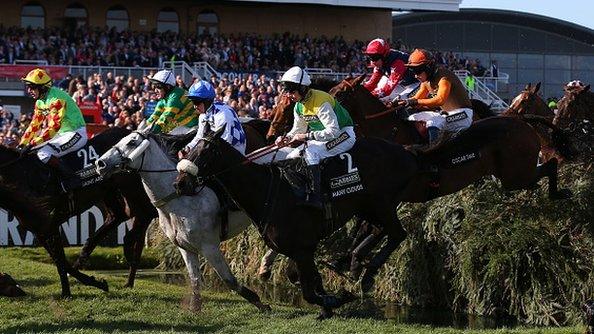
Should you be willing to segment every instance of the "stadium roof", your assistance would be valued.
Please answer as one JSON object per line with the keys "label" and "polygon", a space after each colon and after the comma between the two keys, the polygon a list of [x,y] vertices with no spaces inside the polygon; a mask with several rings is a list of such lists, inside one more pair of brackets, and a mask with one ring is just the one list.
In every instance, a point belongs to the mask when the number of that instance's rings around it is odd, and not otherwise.
{"label": "stadium roof", "polygon": [[522,12],[508,10],[464,8],[455,13],[433,12],[412,13],[393,16],[393,22],[397,25],[432,22],[447,21],[456,21],[473,22],[471,21],[502,23],[512,25],[520,25],[538,29],[570,38],[590,45],[594,45],[594,30],[569,22],[545,16]]}
{"label": "stadium roof", "polygon": [[256,2],[265,3],[288,4],[302,4],[325,5],[335,6],[372,8],[389,9],[396,11],[414,11],[418,10],[431,11],[458,11],[461,0],[304,0],[300,1],[294,0],[233,0],[239,2]]}

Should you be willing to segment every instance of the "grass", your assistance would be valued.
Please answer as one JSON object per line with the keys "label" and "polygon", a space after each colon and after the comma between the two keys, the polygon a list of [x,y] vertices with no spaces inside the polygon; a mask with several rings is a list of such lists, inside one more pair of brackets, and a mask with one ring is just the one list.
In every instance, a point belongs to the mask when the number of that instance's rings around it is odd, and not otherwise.
{"label": "grass", "polygon": [[[461,330],[445,327],[436,328],[427,326],[398,324],[393,321],[345,317],[344,311],[339,311],[335,318],[322,322],[315,320],[317,312],[314,308],[297,308],[284,304],[272,304],[273,312],[259,313],[255,308],[232,293],[221,293],[207,290],[203,294],[203,311],[195,315],[186,309],[183,301],[188,292],[187,288],[177,285],[167,284],[147,278],[139,278],[134,289],[124,289],[125,276],[96,275],[110,282],[110,293],[105,293],[93,288],[83,286],[71,278],[73,298],[61,299],[59,280],[54,266],[48,260],[42,249],[23,248],[0,249],[1,270],[11,274],[22,286],[29,295],[13,299],[0,296],[0,333],[259,333],[419,333],[583,333],[583,327],[498,329],[494,330]],[[122,250],[101,248],[94,253],[96,257],[106,257]],[[69,254],[76,253],[79,249],[70,249]]]}

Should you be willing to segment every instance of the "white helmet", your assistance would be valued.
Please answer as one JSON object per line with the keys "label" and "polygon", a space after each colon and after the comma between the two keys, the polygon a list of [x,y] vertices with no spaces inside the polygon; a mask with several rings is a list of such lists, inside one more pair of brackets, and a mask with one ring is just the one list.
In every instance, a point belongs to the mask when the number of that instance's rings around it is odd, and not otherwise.
{"label": "white helmet", "polygon": [[295,83],[299,85],[305,86],[309,86],[311,83],[311,79],[308,73],[304,70],[298,66],[292,67],[284,73],[280,81],[283,82],[290,82]]}
{"label": "white helmet", "polygon": [[168,70],[160,70],[152,76],[152,77],[148,79],[153,82],[160,83],[172,86],[176,86],[175,76],[172,71]]}

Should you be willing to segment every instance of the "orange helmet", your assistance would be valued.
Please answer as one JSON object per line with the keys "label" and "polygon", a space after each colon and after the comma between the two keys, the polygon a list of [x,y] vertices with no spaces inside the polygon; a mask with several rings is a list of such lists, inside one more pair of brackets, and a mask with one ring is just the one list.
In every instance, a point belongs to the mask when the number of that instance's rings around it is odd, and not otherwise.
{"label": "orange helmet", "polygon": [[51,87],[52,83],[52,79],[49,75],[45,70],[40,68],[37,68],[32,70],[24,77],[20,79],[27,84],[37,85],[40,86]]}
{"label": "orange helmet", "polygon": [[433,62],[433,58],[432,54],[428,51],[423,49],[416,49],[410,54],[408,62],[405,66],[410,67],[415,67],[432,63]]}
{"label": "orange helmet", "polygon": [[373,40],[368,44],[366,49],[364,53],[368,55],[375,55],[375,54],[384,56],[389,53],[390,49],[390,47],[388,43],[384,40],[379,38]]}

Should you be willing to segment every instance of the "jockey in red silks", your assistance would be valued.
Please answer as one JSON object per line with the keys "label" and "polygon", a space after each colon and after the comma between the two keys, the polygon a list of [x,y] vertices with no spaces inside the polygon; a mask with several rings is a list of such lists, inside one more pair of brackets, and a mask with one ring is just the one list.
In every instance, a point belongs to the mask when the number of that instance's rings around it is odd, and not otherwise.
{"label": "jockey in red silks", "polygon": [[[371,67],[373,67],[373,72],[369,80],[363,84],[370,92],[384,102],[390,102],[395,99],[406,99],[413,95],[413,94],[419,86],[419,82],[415,78],[411,71],[404,66],[408,62],[409,54],[396,50],[390,48],[388,43],[382,39],[377,38],[371,41],[368,45],[364,53],[369,59]],[[380,82],[383,76],[387,76],[387,80],[382,86]]]}

